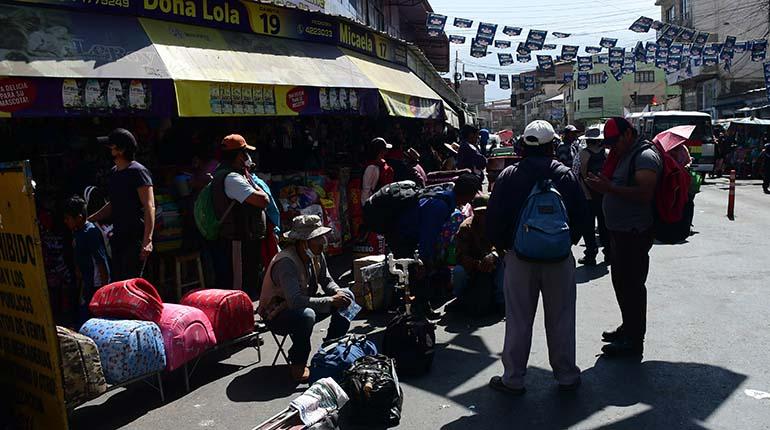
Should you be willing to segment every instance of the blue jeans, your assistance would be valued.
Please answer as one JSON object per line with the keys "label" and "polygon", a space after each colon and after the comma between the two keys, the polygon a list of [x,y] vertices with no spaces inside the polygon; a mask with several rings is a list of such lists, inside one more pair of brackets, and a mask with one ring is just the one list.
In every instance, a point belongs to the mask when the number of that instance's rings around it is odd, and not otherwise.
{"label": "blue jeans", "polygon": [[318,314],[312,309],[308,308],[288,309],[283,311],[267,323],[268,329],[278,335],[290,335],[293,344],[287,353],[291,364],[307,364],[311,351],[311,336],[315,324],[329,317],[330,321],[325,341],[340,337],[346,334],[350,326],[350,322],[334,310],[332,313]]}
{"label": "blue jeans", "polygon": [[[452,276],[453,293],[455,297],[459,297],[467,291],[469,280],[469,275],[462,265],[456,265],[453,271]],[[504,282],[504,270],[502,261],[499,261],[494,270],[494,303],[500,305],[504,305],[503,280]]]}

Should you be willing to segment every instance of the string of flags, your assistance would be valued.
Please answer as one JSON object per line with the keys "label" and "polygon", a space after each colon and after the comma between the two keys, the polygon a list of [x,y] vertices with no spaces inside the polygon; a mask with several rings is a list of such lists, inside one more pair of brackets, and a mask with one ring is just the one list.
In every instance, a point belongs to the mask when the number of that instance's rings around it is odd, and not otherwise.
{"label": "string of flags", "polygon": [[[768,41],[763,39],[740,41],[734,36],[726,36],[725,41],[708,43],[710,33],[656,20],[642,16],[632,23],[628,30],[638,33],[647,33],[653,29],[657,32],[656,42],[639,43],[633,49],[618,47],[618,38],[601,37],[597,46],[583,46],[584,55],[580,55],[581,47],[577,45],[562,44],[560,54],[555,59],[550,55],[536,54],[537,68],[543,71],[551,70],[557,61],[577,61],[578,70],[577,81],[578,88],[589,85],[587,76],[596,64],[607,64],[613,76],[619,80],[626,74],[635,73],[637,61],[653,65],[670,73],[683,72],[691,75],[693,69],[704,66],[711,67],[721,64],[729,72],[736,54],[749,53],[753,62],[764,62],[767,57]],[[492,23],[478,22],[476,35],[470,41],[470,55],[475,58],[483,58],[489,55],[488,47],[500,50],[513,49],[513,41],[497,39],[497,29],[502,26],[502,34],[511,37],[521,36],[524,28]],[[515,62],[528,63],[533,61],[533,51],[558,50],[559,44],[545,43],[550,31],[530,29],[524,42],[519,42],[515,50],[515,61],[513,53],[497,52],[499,66],[512,66]],[[429,12],[426,25],[429,37],[439,37],[447,32],[448,16]],[[474,20],[457,17],[453,21],[453,27],[461,29],[473,28]],[[468,38],[460,35],[447,35],[450,43],[465,44]],[[572,34],[553,31],[549,34],[557,39],[568,39]],[[516,82],[500,81],[501,88]],[[495,75],[486,74],[483,82],[495,81],[488,78]]]}

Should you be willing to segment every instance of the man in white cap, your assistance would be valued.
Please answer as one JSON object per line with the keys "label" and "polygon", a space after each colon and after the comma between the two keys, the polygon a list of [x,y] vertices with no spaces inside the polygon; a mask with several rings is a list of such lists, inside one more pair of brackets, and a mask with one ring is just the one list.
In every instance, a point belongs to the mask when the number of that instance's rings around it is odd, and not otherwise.
{"label": "man in white cap", "polygon": [[[310,376],[307,364],[311,350],[310,340],[314,325],[327,317],[332,316],[325,340],[335,339],[344,335],[349,329],[350,321],[338,313],[353,304],[354,296],[350,290],[339,287],[329,273],[324,252],[327,245],[326,236],[332,229],[323,226],[321,219],[315,215],[301,215],[294,218],[292,228],[284,237],[295,242],[273,258],[266,272],[259,302],[258,312],[266,322],[269,329],[275,333],[291,335],[292,346],[288,352],[292,377],[296,382],[306,382]],[[319,288],[323,291],[323,296],[317,296]]]}
{"label": "man in white cap", "polygon": [[514,251],[514,240],[521,213],[535,185],[541,181],[549,179],[558,192],[567,212],[571,244],[578,244],[586,217],[585,198],[576,178],[569,168],[553,159],[553,142],[556,137],[552,126],[548,122],[539,120],[529,124],[523,133],[524,159],[516,165],[507,167],[497,178],[487,209],[487,236],[498,251],[506,251],[504,289],[506,313],[506,331],[503,355],[504,375],[491,378],[490,385],[493,389],[517,395],[525,393],[524,381],[531,344],[533,321],[541,293],[545,312],[545,324],[550,362],[561,390],[571,390],[580,385],[580,371],[575,363],[575,304],[576,298],[575,261],[570,251],[564,259],[546,262],[525,260]]}

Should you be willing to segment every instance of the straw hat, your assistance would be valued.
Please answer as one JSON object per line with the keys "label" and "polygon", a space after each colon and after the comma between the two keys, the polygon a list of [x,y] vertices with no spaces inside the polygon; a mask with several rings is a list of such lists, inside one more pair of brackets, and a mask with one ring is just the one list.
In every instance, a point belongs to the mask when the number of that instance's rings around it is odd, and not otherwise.
{"label": "straw hat", "polygon": [[292,229],[284,234],[284,238],[291,240],[309,240],[328,234],[332,229],[323,225],[321,218],[316,215],[301,215],[294,218],[292,222]]}

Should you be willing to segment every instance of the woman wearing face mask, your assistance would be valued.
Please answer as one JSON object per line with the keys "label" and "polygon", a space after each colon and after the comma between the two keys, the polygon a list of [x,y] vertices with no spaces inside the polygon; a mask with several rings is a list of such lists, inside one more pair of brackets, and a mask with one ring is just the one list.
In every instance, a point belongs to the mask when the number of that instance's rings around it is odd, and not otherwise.
{"label": "woman wearing face mask", "polygon": [[[325,341],[345,335],[350,326],[350,321],[341,315],[340,311],[349,307],[355,301],[351,290],[339,287],[329,273],[324,252],[327,244],[326,236],[332,229],[323,226],[320,218],[315,215],[301,215],[293,219],[292,229],[284,237],[295,242],[274,257],[267,269],[264,279],[260,298],[258,312],[266,322],[269,329],[274,333],[291,336],[292,346],[288,353],[292,378],[297,382],[306,382],[310,376],[307,364],[311,350],[310,338],[315,324],[330,316],[331,317]],[[320,289],[323,295],[317,296]]]}

